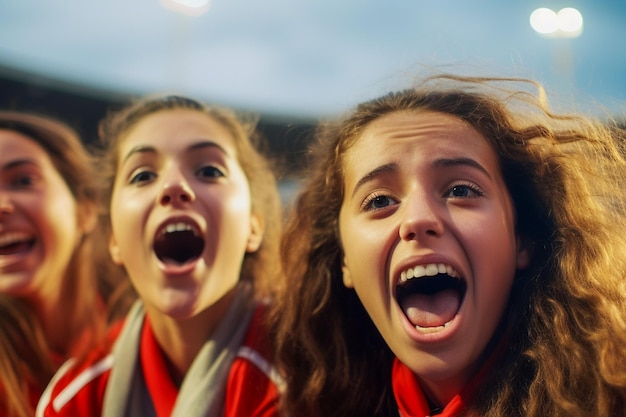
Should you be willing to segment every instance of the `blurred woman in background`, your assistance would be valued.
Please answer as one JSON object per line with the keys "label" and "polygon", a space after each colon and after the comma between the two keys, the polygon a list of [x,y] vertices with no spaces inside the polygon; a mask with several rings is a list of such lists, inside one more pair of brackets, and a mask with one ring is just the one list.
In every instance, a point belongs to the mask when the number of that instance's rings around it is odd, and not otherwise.
{"label": "blurred woman in background", "polygon": [[99,199],[91,157],[74,131],[62,122],[47,117],[3,110],[0,114],[0,327],[0,416],[21,417],[32,416],[39,396],[55,371],[67,357],[80,355],[100,340],[106,327],[105,299],[114,291],[115,283],[105,284],[118,272],[103,251],[102,239],[97,239]]}

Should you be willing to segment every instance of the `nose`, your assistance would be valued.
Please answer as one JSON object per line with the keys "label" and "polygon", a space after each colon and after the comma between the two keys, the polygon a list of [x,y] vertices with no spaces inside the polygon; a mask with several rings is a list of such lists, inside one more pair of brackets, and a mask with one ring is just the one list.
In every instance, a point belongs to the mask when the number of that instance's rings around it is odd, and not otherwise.
{"label": "nose", "polygon": [[0,191],[0,215],[6,215],[14,212],[14,206],[7,192]]}
{"label": "nose", "polygon": [[440,214],[439,203],[421,193],[414,193],[405,201],[402,210],[403,215],[399,230],[400,239],[407,241],[428,239],[426,238],[441,236],[444,230],[444,225]]}
{"label": "nose", "polygon": [[175,169],[171,169],[165,176],[159,197],[158,197],[160,204],[164,205],[173,204],[172,205],[189,203],[195,201],[195,195],[192,188],[181,172]]}

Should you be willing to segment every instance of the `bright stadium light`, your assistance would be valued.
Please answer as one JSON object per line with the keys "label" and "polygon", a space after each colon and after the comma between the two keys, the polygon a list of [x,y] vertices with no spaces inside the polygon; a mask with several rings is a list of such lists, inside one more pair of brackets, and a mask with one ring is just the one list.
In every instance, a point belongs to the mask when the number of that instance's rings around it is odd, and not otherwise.
{"label": "bright stadium light", "polygon": [[560,10],[557,14],[559,26],[560,30],[567,33],[576,33],[580,34],[582,30],[583,24],[583,19],[581,13],[577,9],[573,8],[565,8]]}
{"label": "bright stadium light", "polygon": [[180,13],[192,16],[199,16],[207,12],[210,7],[210,0],[161,0],[161,4],[166,8]]}
{"label": "bright stadium light", "polygon": [[530,24],[533,29],[541,35],[549,37],[554,37],[571,38],[580,36],[583,28],[583,19],[582,15],[577,9],[568,7],[561,9],[558,13],[548,8],[539,8],[533,11],[530,16]]}
{"label": "bright stadium light", "polygon": [[553,10],[546,8],[538,8],[531,13],[530,18],[530,24],[533,29],[537,32],[541,34],[547,34],[556,32],[558,29],[558,19],[557,15]]}

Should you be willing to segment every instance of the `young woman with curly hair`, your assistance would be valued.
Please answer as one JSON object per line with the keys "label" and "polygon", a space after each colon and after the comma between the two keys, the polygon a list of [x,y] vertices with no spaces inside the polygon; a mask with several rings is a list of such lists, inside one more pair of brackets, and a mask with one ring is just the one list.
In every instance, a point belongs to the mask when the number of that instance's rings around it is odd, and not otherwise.
{"label": "young woman with curly hair", "polygon": [[558,115],[549,110],[542,87],[528,80],[466,77],[439,75],[424,80],[420,85],[365,102],[339,122],[322,128],[307,180],[296,201],[282,240],[288,283],[277,307],[277,360],[288,386],[282,403],[284,416],[536,416],[626,416],[626,220],[624,209],[626,177],[623,132],[611,124],[576,115]]}

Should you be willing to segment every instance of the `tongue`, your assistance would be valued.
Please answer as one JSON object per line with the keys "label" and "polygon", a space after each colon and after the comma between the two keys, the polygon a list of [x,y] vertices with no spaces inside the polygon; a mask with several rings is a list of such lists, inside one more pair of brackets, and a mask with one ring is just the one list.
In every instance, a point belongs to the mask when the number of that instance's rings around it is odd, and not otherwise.
{"label": "tongue", "polygon": [[438,292],[432,295],[419,294],[415,294],[405,297],[402,303],[402,307],[406,315],[414,326],[425,327],[433,327],[442,326],[446,323],[452,320],[459,308],[460,300],[459,292],[451,289],[447,289]]}

